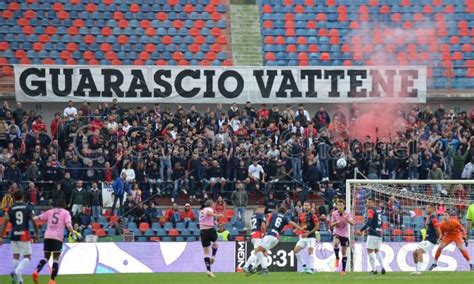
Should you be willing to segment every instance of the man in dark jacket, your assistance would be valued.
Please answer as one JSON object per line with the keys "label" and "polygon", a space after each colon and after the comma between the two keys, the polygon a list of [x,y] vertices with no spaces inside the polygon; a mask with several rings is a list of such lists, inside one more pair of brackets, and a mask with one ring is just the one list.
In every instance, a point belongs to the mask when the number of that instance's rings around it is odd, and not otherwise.
{"label": "man in dark jacket", "polygon": [[93,182],[91,188],[88,193],[89,195],[89,203],[92,209],[92,217],[96,219],[97,221],[101,214],[101,209],[103,205],[102,193],[100,189],[98,188],[97,183]]}
{"label": "man in dark jacket", "polygon": [[70,200],[72,193],[73,190],[75,186],[75,181],[71,179],[71,176],[69,172],[66,172],[63,179],[60,182],[61,186],[61,190],[64,192],[65,198],[66,201],[70,201]]}
{"label": "man in dark jacket", "polygon": [[246,191],[245,190],[245,185],[241,181],[237,181],[236,187],[236,191],[233,192],[231,198],[232,202],[234,206],[234,222],[237,221],[244,221],[245,219],[245,210],[248,204],[248,196]]}
{"label": "man in dark jacket", "polygon": [[22,179],[22,175],[20,170],[17,166],[16,162],[12,161],[14,162],[11,162],[9,167],[5,170],[4,175],[4,180],[6,180],[9,182],[14,182],[18,184],[20,183]]}

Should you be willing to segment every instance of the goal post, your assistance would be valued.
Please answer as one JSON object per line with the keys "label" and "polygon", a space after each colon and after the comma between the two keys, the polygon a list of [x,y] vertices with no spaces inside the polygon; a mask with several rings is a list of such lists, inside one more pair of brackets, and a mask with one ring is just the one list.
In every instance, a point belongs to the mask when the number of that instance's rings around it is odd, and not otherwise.
{"label": "goal post", "polygon": [[[346,184],[346,204],[352,215],[356,224],[350,227],[350,235],[351,251],[348,255],[348,271],[365,271],[367,263],[366,259],[365,246],[366,235],[358,235],[354,234],[364,225],[366,211],[366,200],[370,197],[375,198],[376,206],[382,211],[382,231],[385,248],[396,248],[403,247],[405,251],[399,253],[406,253],[407,244],[421,241],[425,234],[425,210],[426,204],[434,204],[438,215],[447,210],[454,212],[456,217],[465,225],[465,219],[467,207],[474,202],[474,180],[385,180],[347,179]],[[411,263],[397,263],[397,249],[392,249],[390,259],[384,258],[384,266],[393,266],[393,271],[407,271]]]}

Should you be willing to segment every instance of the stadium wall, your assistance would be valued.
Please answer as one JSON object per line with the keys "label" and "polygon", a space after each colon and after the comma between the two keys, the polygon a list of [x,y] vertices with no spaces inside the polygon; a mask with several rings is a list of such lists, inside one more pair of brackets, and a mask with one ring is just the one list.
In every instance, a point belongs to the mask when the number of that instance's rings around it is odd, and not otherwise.
{"label": "stadium wall", "polygon": [[[117,273],[189,272],[205,272],[205,268],[202,262],[202,250],[200,242],[146,242],[124,243],[87,243],[65,244],[61,261],[59,274],[94,274]],[[251,253],[252,245],[248,242],[221,242],[213,268],[214,272],[234,272],[237,267],[242,265]],[[384,256],[385,268],[389,271],[414,271],[412,252],[416,249],[417,243],[409,242],[387,242],[382,245],[381,250]],[[301,270],[292,251],[295,243],[281,242],[273,249],[268,259],[271,271],[292,271]],[[454,245],[450,245],[444,251],[439,260],[438,271],[469,271],[469,266]],[[323,243],[316,246],[316,267],[318,271],[333,271],[334,256],[332,243]],[[353,249],[354,255],[354,271],[368,271],[368,261],[364,243],[356,243]],[[0,275],[8,275],[11,271],[11,262],[5,260],[10,253],[10,244],[0,246],[0,255],[4,256],[0,266]],[[32,263],[37,263],[42,257],[43,244],[32,244],[33,256]],[[424,257],[424,270],[434,258],[435,248],[430,252],[430,259]],[[474,241],[470,241],[469,250],[470,255],[474,255]],[[24,274],[33,273],[34,265],[30,265]],[[307,251],[303,251],[303,256],[307,259]],[[44,269],[42,273],[49,274],[48,270]]]}

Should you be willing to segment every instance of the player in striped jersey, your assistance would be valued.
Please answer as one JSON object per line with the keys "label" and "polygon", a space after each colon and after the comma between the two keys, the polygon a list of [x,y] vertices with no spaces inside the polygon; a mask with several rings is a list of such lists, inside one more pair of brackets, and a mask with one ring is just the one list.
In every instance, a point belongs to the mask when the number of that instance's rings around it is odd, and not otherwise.
{"label": "player in striped jersey", "polygon": [[261,242],[266,228],[264,210],[265,206],[260,206],[255,210],[255,214],[251,217],[250,221],[251,225],[251,242],[253,245],[254,249],[252,252],[252,254],[244,265],[243,270],[248,273],[251,264],[253,268],[259,264],[256,263],[257,257],[255,253],[255,249],[259,246]]}
{"label": "player in striped jersey", "polygon": [[[305,202],[303,206],[303,211],[299,216],[300,226],[304,227],[304,231],[296,245],[294,249],[295,255],[297,259],[298,263],[301,263],[303,268],[302,273],[312,274],[314,273],[316,258],[315,253],[314,255],[316,244],[316,233],[319,229],[319,221],[316,215],[311,212],[311,206],[309,202]],[[305,262],[300,253],[304,248],[308,248],[309,262],[309,268],[307,267]]]}
{"label": "player in striped jersey", "polygon": [[[29,264],[31,260],[32,248],[31,250],[30,222],[32,223],[35,233],[35,240],[38,241],[39,232],[37,224],[33,219],[34,215],[31,207],[23,202],[23,192],[20,190],[16,190],[13,194],[15,202],[13,206],[8,209],[7,213],[4,217],[2,227],[0,231],[0,245],[2,244],[3,240],[2,236],[4,236],[8,222],[12,223],[12,229],[10,233],[11,248],[13,256],[13,273],[11,271],[12,283],[23,283],[22,272]],[[20,262],[20,256],[24,257]]]}
{"label": "player in striped jersey", "polygon": [[440,236],[440,227],[439,229],[440,224],[438,218],[436,214],[436,210],[435,205],[431,204],[427,204],[426,209],[427,217],[425,222],[426,226],[426,235],[425,239],[418,244],[417,249],[413,253],[416,271],[411,273],[413,275],[420,275],[422,268],[421,268],[423,260],[423,254],[425,253],[429,256],[431,249],[436,245],[438,241],[438,237]]}

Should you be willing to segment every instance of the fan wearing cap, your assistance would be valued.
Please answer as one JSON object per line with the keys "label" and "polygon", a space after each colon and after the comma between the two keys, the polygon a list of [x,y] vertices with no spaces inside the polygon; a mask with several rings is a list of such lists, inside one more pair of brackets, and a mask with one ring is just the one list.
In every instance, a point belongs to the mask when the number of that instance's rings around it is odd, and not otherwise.
{"label": "fan wearing cap", "polygon": [[188,223],[196,221],[195,220],[195,215],[189,203],[186,203],[184,208],[183,211],[180,212],[181,219],[185,223],[186,227]]}
{"label": "fan wearing cap", "polygon": [[[440,237],[441,241],[435,255],[435,260],[431,267],[430,266],[430,271],[437,267],[439,257],[440,257],[442,250],[452,242],[454,242],[461,253],[468,262],[470,262],[470,257],[466,248],[465,245],[467,245],[466,236],[466,231],[464,227],[460,223],[457,219],[451,217],[452,212],[446,211],[443,214],[443,220],[440,225],[440,229],[441,233]],[[472,264],[471,267],[472,270]]]}

